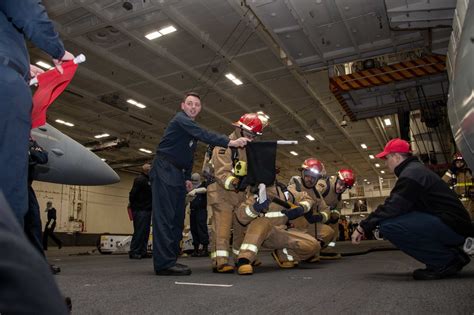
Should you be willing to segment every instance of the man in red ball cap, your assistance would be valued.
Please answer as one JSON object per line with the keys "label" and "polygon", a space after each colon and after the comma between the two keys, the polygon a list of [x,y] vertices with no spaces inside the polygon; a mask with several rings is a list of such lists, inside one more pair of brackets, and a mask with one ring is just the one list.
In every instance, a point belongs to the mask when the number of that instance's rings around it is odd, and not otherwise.
{"label": "man in red ball cap", "polygon": [[388,198],[357,227],[352,236],[352,242],[357,245],[364,235],[372,232],[377,226],[384,237],[405,253],[426,265],[425,269],[417,269],[412,273],[415,280],[431,280],[444,278],[454,275],[470,262],[470,258],[461,248],[467,237],[474,236],[474,228],[471,223],[468,213],[455,194],[439,176],[427,168],[415,157],[411,153],[410,145],[407,141],[397,138],[388,142],[382,152],[376,155],[377,158],[384,159],[388,168],[398,177],[397,181]]}

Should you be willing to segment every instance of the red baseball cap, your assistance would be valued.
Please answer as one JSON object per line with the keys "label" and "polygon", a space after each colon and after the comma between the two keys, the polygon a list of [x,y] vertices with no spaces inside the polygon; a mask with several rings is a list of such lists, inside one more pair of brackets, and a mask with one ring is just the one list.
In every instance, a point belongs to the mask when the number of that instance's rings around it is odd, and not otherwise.
{"label": "red baseball cap", "polygon": [[394,153],[409,153],[411,152],[410,145],[407,141],[397,138],[390,140],[385,146],[383,151],[376,155],[376,157],[381,159],[385,159],[387,154]]}

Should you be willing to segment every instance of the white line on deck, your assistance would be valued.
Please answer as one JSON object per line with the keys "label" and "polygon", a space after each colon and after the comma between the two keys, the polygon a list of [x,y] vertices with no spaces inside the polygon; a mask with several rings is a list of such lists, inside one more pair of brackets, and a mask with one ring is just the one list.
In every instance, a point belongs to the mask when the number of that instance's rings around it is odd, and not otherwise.
{"label": "white line on deck", "polygon": [[180,285],[187,285],[202,286],[206,286],[223,287],[231,287],[234,285],[230,284],[231,285],[225,284],[216,284],[198,283],[180,282],[175,282],[175,284]]}

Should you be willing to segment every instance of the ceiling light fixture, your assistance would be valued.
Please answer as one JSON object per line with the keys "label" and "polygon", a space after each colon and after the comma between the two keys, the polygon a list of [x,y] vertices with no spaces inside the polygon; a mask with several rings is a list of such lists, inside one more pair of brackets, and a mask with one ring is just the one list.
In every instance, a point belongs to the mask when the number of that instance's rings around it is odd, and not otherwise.
{"label": "ceiling light fixture", "polygon": [[379,168],[380,166],[381,165],[377,163],[376,162],[375,167]]}
{"label": "ceiling light fixture", "polygon": [[386,118],[385,117],[384,122],[386,126],[391,126],[392,124],[390,118]]}
{"label": "ceiling light fixture", "polygon": [[146,106],[146,105],[143,104],[136,101],[132,99],[128,99],[127,101],[128,103],[133,105],[137,107],[142,109],[147,107]]}
{"label": "ceiling light fixture", "polygon": [[154,31],[152,32],[151,32],[145,35],[145,37],[149,40],[153,40],[162,36],[162,34],[158,31]]}
{"label": "ceiling light fixture", "polygon": [[295,156],[298,156],[298,153],[294,151],[290,151],[290,155],[291,154]]}
{"label": "ceiling light fixture", "polygon": [[235,77],[235,75],[231,73],[227,73],[225,76],[231,81],[235,84],[238,85],[242,85],[243,83],[242,81]]}
{"label": "ceiling light fixture", "polygon": [[371,159],[374,159],[375,158],[374,155],[369,155],[370,160]]}
{"label": "ceiling light fixture", "polygon": [[163,28],[158,31],[154,31],[147,34],[144,36],[149,40],[153,40],[163,36],[174,32],[178,30],[173,26],[171,25]]}
{"label": "ceiling light fixture", "polygon": [[363,143],[360,145],[363,149],[367,149],[367,145]]}
{"label": "ceiling light fixture", "polygon": [[140,148],[139,151],[150,154],[152,153],[152,151],[144,148]]}
{"label": "ceiling light fixture", "polygon": [[75,126],[74,125],[74,124],[60,119],[56,119],[55,122],[71,127]]}
{"label": "ceiling light fixture", "polygon": [[104,134],[95,135],[94,138],[98,139],[107,137],[111,136],[107,133],[102,133]]}
{"label": "ceiling light fixture", "polygon": [[312,136],[308,134],[308,135],[305,136],[308,140],[313,141],[316,139]]}
{"label": "ceiling light fixture", "polygon": [[380,173],[385,174],[385,171],[383,170],[380,171],[382,172]]}
{"label": "ceiling light fixture", "polygon": [[171,25],[166,27],[165,27],[159,30],[159,33],[161,33],[161,35],[166,35],[174,32],[178,30],[173,26]]}

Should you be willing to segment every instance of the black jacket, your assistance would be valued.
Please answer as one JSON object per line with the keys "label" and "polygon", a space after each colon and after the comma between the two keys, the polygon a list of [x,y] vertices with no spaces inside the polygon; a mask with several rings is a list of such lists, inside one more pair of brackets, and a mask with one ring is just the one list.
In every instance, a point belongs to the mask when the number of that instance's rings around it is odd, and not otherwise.
{"label": "black jacket", "polygon": [[133,211],[152,211],[152,195],[149,176],[146,174],[142,173],[136,178],[135,178],[133,186],[129,194],[129,200],[130,206]]}
{"label": "black jacket", "polygon": [[[190,202],[190,208],[191,210],[195,210],[206,209],[207,205],[207,194],[205,193],[201,193],[203,194],[196,194],[195,198]],[[206,189],[207,185],[206,182],[202,182],[197,188],[205,187]]]}
{"label": "black jacket", "polygon": [[365,231],[371,231],[383,220],[395,217],[414,211],[424,212],[438,217],[447,225],[460,235],[467,236],[474,236],[474,229],[468,213],[456,195],[440,177],[426,167],[415,157],[409,157],[395,168],[395,173],[398,179],[389,196],[382,205],[379,205],[376,210],[369,215],[367,219],[363,220],[360,224]]}

